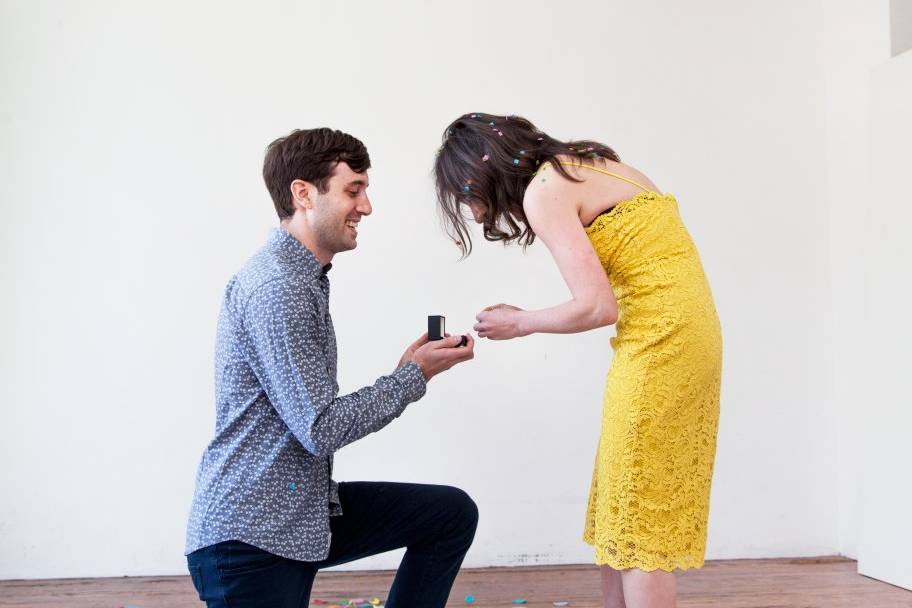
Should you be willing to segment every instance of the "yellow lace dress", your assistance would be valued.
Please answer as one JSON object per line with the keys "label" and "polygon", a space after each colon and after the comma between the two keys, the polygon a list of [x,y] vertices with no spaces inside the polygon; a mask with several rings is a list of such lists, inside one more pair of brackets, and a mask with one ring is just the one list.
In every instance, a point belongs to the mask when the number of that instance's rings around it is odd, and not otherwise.
{"label": "yellow lace dress", "polygon": [[721,330],[711,293],[697,250],[679,215],[675,197],[653,192],[631,180],[585,164],[590,169],[633,183],[644,191],[597,217],[585,230],[610,280],[618,301],[619,318],[612,343],[614,358],[606,381],[601,432],[587,512],[584,540],[596,548],[596,562],[616,569],[667,570],[703,566],[719,409],[722,345]]}

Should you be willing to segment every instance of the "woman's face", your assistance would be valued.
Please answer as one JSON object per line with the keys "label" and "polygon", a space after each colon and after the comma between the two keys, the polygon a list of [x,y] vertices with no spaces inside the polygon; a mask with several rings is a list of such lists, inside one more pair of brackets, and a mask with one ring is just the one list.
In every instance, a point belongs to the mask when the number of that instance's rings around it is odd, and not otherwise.
{"label": "woman's face", "polygon": [[473,217],[476,222],[480,224],[484,222],[486,210],[485,206],[481,203],[477,201],[472,201],[467,203],[471,210]]}

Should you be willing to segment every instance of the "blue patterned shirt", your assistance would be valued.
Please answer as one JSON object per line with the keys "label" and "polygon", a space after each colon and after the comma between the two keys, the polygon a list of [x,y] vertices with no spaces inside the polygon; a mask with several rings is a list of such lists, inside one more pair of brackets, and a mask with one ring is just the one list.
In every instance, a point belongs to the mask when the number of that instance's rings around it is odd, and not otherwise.
{"label": "blue patterned shirt", "polygon": [[303,561],[318,561],[327,558],[330,542],[329,516],[341,513],[336,483],[332,479],[332,454],[344,446],[386,426],[426,392],[425,380],[419,367],[412,362],[352,394],[338,397],[336,340],[329,311],[329,284],[327,271],[304,245],[283,229],[274,229],[265,247],[255,254],[227,285],[218,325],[215,362],[216,432],[201,458],[187,532],[186,553],[223,541],[239,540],[280,556]]}

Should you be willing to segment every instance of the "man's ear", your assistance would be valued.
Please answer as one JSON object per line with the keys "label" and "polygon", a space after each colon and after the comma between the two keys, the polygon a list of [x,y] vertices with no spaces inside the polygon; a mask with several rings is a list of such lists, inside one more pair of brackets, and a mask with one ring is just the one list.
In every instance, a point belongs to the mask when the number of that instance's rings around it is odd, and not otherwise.
{"label": "man's ear", "polygon": [[290,184],[290,188],[292,196],[292,202],[295,208],[300,208],[304,210],[309,210],[313,208],[313,196],[316,191],[316,187],[311,183],[300,179],[296,179]]}

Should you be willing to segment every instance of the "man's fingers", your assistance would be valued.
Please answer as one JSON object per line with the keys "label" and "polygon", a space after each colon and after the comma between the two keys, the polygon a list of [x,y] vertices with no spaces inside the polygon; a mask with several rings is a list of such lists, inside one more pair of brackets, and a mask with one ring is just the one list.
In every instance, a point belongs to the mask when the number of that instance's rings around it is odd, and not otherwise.
{"label": "man's fingers", "polygon": [[440,341],[440,348],[451,348],[457,346],[461,343],[462,336],[448,336]]}
{"label": "man's fingers", "polygon": [[446,353],[449,355],[453,355],[453,358],[451,360],[451,365],[455,365],[472,359],[474,358],[474,353],[472,347],[467,345],[468,346],[462,348],[454,349],[455,353]]}

